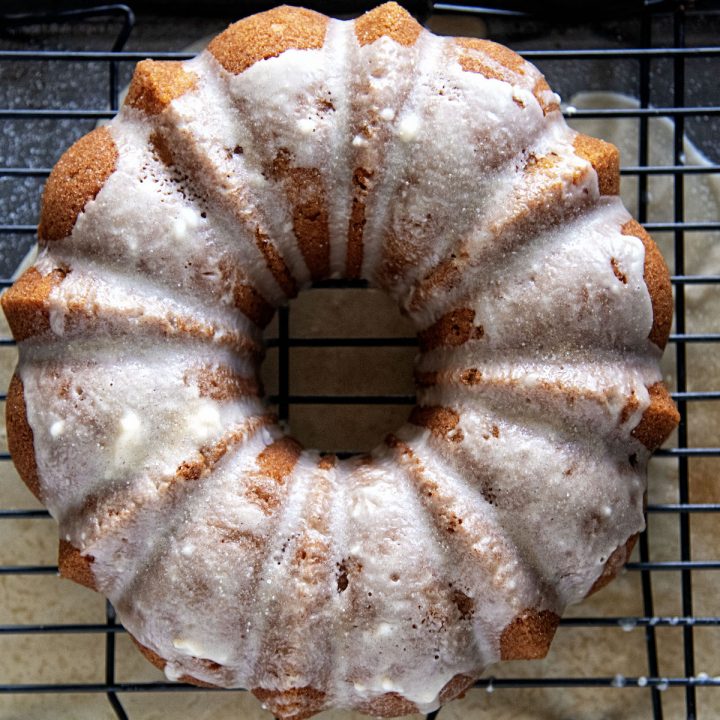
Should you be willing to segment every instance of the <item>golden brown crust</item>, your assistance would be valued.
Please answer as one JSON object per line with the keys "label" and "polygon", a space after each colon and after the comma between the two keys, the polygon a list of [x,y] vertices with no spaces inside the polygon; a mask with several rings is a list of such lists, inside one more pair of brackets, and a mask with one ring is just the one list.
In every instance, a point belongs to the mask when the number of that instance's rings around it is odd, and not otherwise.
{"label": "golden brown crust", "polygon": [[287,150],[278,154],[274,161],[272,170],[273,176],[282,182],[292,207],[293,227],[301,252],[314,281],[328,277],[330,268],[330,253],[328,215],[325,189],[320,169],[292,167],[292,157]]}
{"label": "golden brown crust", "polygon": [[554,168],[558,166],[560,162],[560,156],[551,150],[547,155],[536,156],[533,152],[529,153],[523,171],[529,174],[538,173],[543,173],[548,176],[554,175]]}
{"label": "golden brown crust", "polygon": [[282,6],[243,19],[235,23],[213,40],[208,46],[208,50],[227,71],[234,74],[239,74],[259,61],[275,57],[290,49],[318,49],[323,46],[329,20],[326,16],[306,9],[286,6]]}
{"label": "golden brown crust", "polygon": [[275,310],[271,304],[267,302],[257,289],[250,285],[243,283],[237,283],[233,289],[233,298],[235,306],[259,328],[265,328],[273,318]]}
{"label": "golden brown crust", "polygon": [[132,634],[128,632],[129,636],[139,650],[151,664],[163,672],[167,661],[155,652],[138,641]]}
{"label": "golden brown crust", "polygon": [[616,146],[596,138],[578,133],[573,142],[575,153],[580,157],[588,161],[597,173],[599,191],[601,195],[618,195],[620,188],[620,159],[619,152]]}
{"label": "golden brown crust", "polygon": [[321,711],[326,707],[326,694],[318,689],[308,686],[297,688],[291,688],[283,691],[254,688],[251,691],[275,716],[284,720],[304,720]]}
{"label": "golden brown crust", "polygon": [[[522,57],[508,48],[489,41],[473,38],[455,38],[454,41],[461,49],[472,51],[460,54],[459,63],[463,70],[480,74],[487,78],[499,80],[513,84],[517,82],[526,72],[527,64]],[[533,94],[543,111],[544,116],[559,109],[559,104],[554,100],[548,101],[545,96],[552,91],[544,77],[540,76],[536,81],[533,87]],[[524,108],[524,102],[519,99],[514,99],[517,104]],[[486,62],[489,56],[492,62]]]}
{"label": "golden brown crust", "polygon": [[418,338],[421,351],[426,352],[442,346],[460,346],[469,340],[482,338],[484,334],[484,328],[480,325],[474,325],[475,311],[469,308],[458,308],[444,315],[426,329],[418,333]]}
{"label": "golden brown crust", "polygon": [[60,538],[59,545],[58,567],[60,575],[75,582],[93,590],[97,590],[94,574],[92,570],[93,557],[89,555],[82,555],[79,550],[66,540]]}
{"label": "golden brown crust", "polygon": [[293,438],[289,437],[284,437],[269,445],[261,452],[257,459],[257,464],[262,473],[272,478],[278,483],[282,483],[284,480],[292,471],[299,458],[302,451],[302,445]]}
{"label": "golden brown crust", "polygon": [[623,426],[636,411],[640,404],[639,399],[634,389],[626,400],[621,410],[619,418],[619,424]]}
{"label": "golden brown crust", "polygon": [[322,455],[318,461],[318,467],[323,470],[329,470],[335,467],[337,464],[338,459],[336,455],[332,454]]}
{"label": "golden brown crust", "polygon": [[458,674],[448,681],[439,694],[439,702],[443,704],[452,700],[462,698],[467,690],[474,684],[475,680],[471,677],[466,675]]}
{"label": "golden brown crust", "polygon": [[[420,711],[415,704],[398,693],[390,692],[384,694],[358,706],[359,711],[375,717],[398,717],[402,715],[411,715]],[[475,681],[467,675],[456,675],[448,681],[440,692],[440,705],[462,696]]]}
{"label": "golden brown crust", "polygon": [[448,438],[455,442],[462,440],[462,432],[457,428],[460,418],[459,414],[453,409],[439,406],[415,406],[411,412],[408,421],[412,424],[422,427],[426,427],[434,434],[440,437]]}
{"label": "golden brown crust", "polygon": [[360,46],[366,46],[385,36],[404,46],[413,46],[422,31],[422,26],[418,24],[410,14],[395,2],[388,2],[358,17],[354,24],[355,35]]}
{"label": "golden brown crust", "polygon": [[243,397],[251,396],[256,397],[263,393],[262,385],[253,377],[245,377],[224,366],[198,368],[186,372],[183,379],[186,385],[196,385],[201,397],[207,397],[220,402],[233,400]]}
{"label": "golden brown crust", "polygon": [[[263,356],[264,350],[262,345],[246,334],[235,330],[219,334],[215,326],[202,324],[187,317],[173,315],[168,313],[163,317],[131,315],[115,308],[104,307],[102,315],[95,314],[81,295],[66,302],[64,320],[64,335],[65,339],[84,335],[87,331],[102,334],[112,333],[115,337],[134,335],[140,327],[148,336],[169,337],[186,336],[200,338],[249,356],[255,361],[259,361]],[[41,307],[32,315],[28,314],[24,327],[28,327],[31,319],[38,321],[30,328],[38,330],[36,335],[49,330],[49,321],[44,325],[41,320],[46,317],[47,309]]]}
{"label": "golden brown crust", "polygon": [[266,234],[258,227],[255,232],[255,239],[256,245],[262,254],[271,273],[287,297],[295,297],[298,292],[297,284],[282,256]]}
{"label": "golden brown crust", "polygon": [[175,164],[175,158],[170,144],[165,136],[157,129],[151,132],[148,139],[149,144],[152,151],[158,160],[167,167],[170,168]]}
{"label": "golden brown crust", "polygon": [[324,185],[320,171],[313,168],[295,168],[289,171],[288,197],[293,207],[293,228],[299,247],[314,281],[326,278],[330,271],[330,249],[327,206]]}
{"label": "golden brown crust", "polygon": [[420,711],[415,704],[398,693],[393,692],[389,692],[372,699],[373,700],[358,704],[357,708],[360,712],[377,717],[395,717],[413,714]]}
{"label": "golden brown crust", "polygon": [[[203,325],[185,317],[167,314],[163,317],[135,316],[107,307],[100,318],[81,295],[66,302],[64,321],[64,332],[67,337],[84,332],[94,325],[99,328],[111,327],[115,334],[132,334],[139,325],[149,333],[156,333],[161,336],[173,336],[183,334],[212,340],[258,359],[263,355],[263,347],[249,336],[238,332],[227,332],[218,338],[215,327]],[[49,306],[49,298],[52,292],[66,277],[68,271],[57,268],[44,277],[34,267],[28,269],[9,290],[5,292],[0,300],[15,340],[20,342],[29,338],[51,333]]]}
{"label": "golden brown crust", "polygon": [[181,62],[145,60],[138,63],[131,81],[126,98],[125,104],[149,115],[159,114],[175,99],[196,88],[198,78],[195,74],[184,70]]}
{"label": "golden brown crust", "polygon": [[115,170],[118,158],[118,150],[107,127],[100,127],[81,138],[64,153],[51,172],[44,190],[38,236],[41,241],[52,241],[59,240],[70,235],[78,216],[83,210],[88,202],[95,198],[107,179]]}
{"label": "golden brown crust", "polygon": [[[271,424],[276,420],[275,416],[268,414],[252,418],[236,429],[227,432],[218,440],[214,444],[201,447],[193,458],[183,461],[178,467],[175,474],[175,480],[193,481],[209,474],[216,464],[225,456],[228,451],[245,440],[260,428]],[[116,494],[114,488],[109,495],[112,499]],[[95,507],[99,499],[95,499]]]}
{"label": "golden brown crust", "polygon": [[661,349],[665,348],[670,331],[673,314],[673,305],[672,290],[668,268],[661,253],[650,236],[640,224],[633,219],[624,224],[621,229],[622,234],[636,237],[641,240],[645,248],[644,279],[650,296],[653,313],[653,324],[648,338]]}
{"label": "golden brown crust", "polygon": [[536,82],[533,89],[533,94],[543,111],[544,115],[560,110],[559,104],[555,101],[547,101],[545,97],[546,94],[552,91],[549,85],[542,75]]}
{"label": "golden brown crust", "polygon": [[455,44],[463,49],[479,52],[491,58],[496,65],[490,65],[473,53],[465,53],[460,55],[459,62],[463,70],[480,74],[491,79],[496,79],[511,82],[519,75],[524,75],[526,64],[522,57],[508,48],[491,41],[475,38],[458,37],[454,39]]}
{"label": "golden brown crust", "polygon": [[371,187],[372,173],[364,168],[360,167],[354,170],[352,178],[353,188],[353,195],[350,216],[348,226],[348,233],[345,276],[349,279],[357,279],[361,276],[364,251],[363,238],[366,221],[366,199]]}
{"label": "golden brown crust", "polygon": [[22,381],[16,371],[11,379],[7,393],[6,404],[6,428],[8,448],[14,464],[21,478],[35,497],[42,501],[42,496],[37,466],[35,456],[33,431],[28,422]]}
{"label": "golden brown crust", "polygon": [[[131,633],[127,633],[143,656],[157,668],[163,672],[167,661],[158,654],[138,641]],[[205,688],[215,688],[219,686],[195,678],[188,675],[184,675],[179,678],[179,681]]]}
{"label": "golden brown crust", "polygon": [[533,609],[526,609],[503,630],[500,639],[501,660],[534,659],[540,659],[546,656],[560,621],[560,616],[549,610],[538,611]]}
{"label": "golden brown crust", "polygon": [[655,450],[664,442],[680,421],[680,416],[668,390],[662,382],[659,382],[647,387],[650,398],[650,405],[644,412],[638,424],[632,431],[632,435],[650,450]]}
{"label": "golden brown crust", "polygon": [[593,584],[588,592],[586,597],[590,596],[607,585],[615,578],[622,568],[628,561],[631,555],[639,535],[637,533],[629,537],[625,544],[617,547],[608,558],[600,575]]}
{"label": "golden brown crust", "polygon": [[18,342],[50,332],[49,297],[52,292],[62,281],[67,274],[64,270],[57,269],[43,277],[35,268],[31,267],[4,293],[0,301],[14,338]]}

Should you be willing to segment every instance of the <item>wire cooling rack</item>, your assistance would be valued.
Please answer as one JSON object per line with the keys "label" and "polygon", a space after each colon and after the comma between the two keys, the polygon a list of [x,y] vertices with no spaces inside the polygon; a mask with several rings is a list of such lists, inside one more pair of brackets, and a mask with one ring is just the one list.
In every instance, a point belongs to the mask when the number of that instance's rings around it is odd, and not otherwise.
{"label": "wire cooling rack", "polygon": [[[647,716],[657,720],[667,716],[663,691],[669,687],[680,688],[684,694],[682,718],[717,717],[698,705],[698,688],[715,688],[720,695],[720,675],[696,672],[696,636],[707,628],[720,627],[720,612],[695,615],[694,578],[699,574],[720,571],[720,552],[702,560],[695,557],[691,545],[692,520],[699,514],[720,513],[720,502],[691,502],[689,464],[695,458],[720,457],[720,447],[691,445],[686,417],[691,404],[720,401],[720,386],[689,391],[688,348],[720,342],[720,334],[686,329],[686,289],[693,286],[720,284],[720,275],[686,274],[686,245],[697,232],[719,233],[718,219],[697,220],[685,215],[686,181],[690,176],[720,174],[717,152],[709,165],[686,164],[684,141],[687,125],[694,123],[707,148],[719,130],[720,96],[716,79],[720,68],[720,46],[710,41],[698,42],[696,29],[716,22],[720,11],[715,3],[699,3],[687,9],[680,4],[648,1],[632,5],[633,13],[623,18],[623,37],[614,37],[613,17],[596,39],[572,50],[560,49],[574,40],[563,25],[561,1],[547,4],[556,14],[552,26],[525,8],[500,3],[492,7],[440,3],[415,5],[414,10],[424,20],[441,13],[484,20],[509,43],[542,68],[554,88],[562,90],[565,74],[588,63],[605,64],[610,74],[617,65],[633,66],[634,87],[625,88],[639,100],[638,108],[566,109],[573,118],[635,119],[639,140],[638,163],[622,167],[623,176],[637,179],[637,217],[653,233],[671,234],[672,256],[668,257],[675,293],[675,325],[668,351],[675,356],[676,380],[673,396],[683,417],[674,446],[656,453],[675,464],[677,502],[650,503],[647,514],[673,516],[679,526],[679,556],[670,560],[652,560],[655,537],[646,532],[640,538],[638,559],[627,564],[627,571],[639,574],[643,613],[631,617],[593,616],[564,618],[562,627],[615,628],[620,624],[642,629],[647,662],[634,678],[616,675],[613,666],[597,676],[578,667],[575,675],[563,677],[541,675],[485,679],[477,684],[487,689],[546,688],[561,692],[568,688],[611,688],[615,693],[641,687],[649,696]],[[136,62],[146,57],[184,59],[190,55],[174,52],[124,51],[136,21],[132,9],[121,4],[79,10],[0,18],[0,40],[11,40],[0,48],[0,79],[9,77],[0,107],[0,133],[10,124],[21,132],[44,132],[53,123],[64,123],[68,130],[58,145],[57,155],[97,121],[112,117],[119,104],[120,88]],[[0,676],[0,695],[44,694],[77,693],[105,694],[118,718],[129,718],[118,696],[133,693],[198,691],[190,686],[164,682],[132,683],[116,681],[116,637],[125,630],[116,623],[113,608],[107,602],[104,624],[1,625],[0,636],[30,637],[34,635],[89,634],[104,642],[105,666],[103,683],[6,683]],[[290,308],[279,309],[276,336],[267,342],[277,355],[277,392],[270,396],[281,419],[289,421],[293,408],[303,405],[411,405],[415,400],[410,394],[368,395],[293,394],[289,383],[292,348],[382,347],[414,347],[414,337],[304,338],[291,335]],[[10,86],[15,66],[33,66],[57,69],[64,64],[104,77],[105,95],[83,108],[74,103],[29,107],[17,103]],[[7,197],[39,192],[50,167],[39,167],[31,156],[13,157],[11,150],[0,159],[0,191]],[[0,281],[0,288],[12,285],[11,273],[33,240],[36,225],[17,219],[5,204],[0,217],[0,251],[7,276]],[[108,47],[47,49],[37,38],[68,24],[93,26],[99,22],[109,25],[115,34]],[[649,122],[660,117],[672,119],[672,165],[650,165]],[[662,222],[648,222],[649,182],[659,175],[672,178],[672,219]],[[661,675],[662,655],[656,635],[667,627],[682,635],[682,674]],[[656,615],[653,587],[659,573],[677,579],[681,610],[680,615]],[[1,565],[0,582],[7,576],[57,575],[57,567],[41,565]],[[44,509],[0,509],[0,522],[22,519],[42,523],[49,517]],[[688,64],[705,59],[705,72],[711,73],[698,94],[698,78],[688,73]],[[532,49],[545,33],[561,30],[555,48]],[[315,288],[366,288],[363,282],[325,281]],[[14,345],[8,337],[0,339],[0,347]],[[0,462],[9,463],[9,453],[1,452]],[[720,598],[720,584],[716,584],[714,596]]]}

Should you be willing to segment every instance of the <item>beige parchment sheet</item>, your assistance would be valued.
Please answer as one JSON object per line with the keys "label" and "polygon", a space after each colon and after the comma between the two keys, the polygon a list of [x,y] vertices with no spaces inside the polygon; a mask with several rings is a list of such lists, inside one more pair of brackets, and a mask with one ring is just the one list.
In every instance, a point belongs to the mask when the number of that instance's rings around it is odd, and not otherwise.
{"label": "beige parchment sheet", "polygon": [[[594,689],[555,688],[474,690],[442,710],[444,720],[473,717],[488,720],[614,720],[650,717],[650,693],[647,689],[610,687]],[[489,669],[488,675],[531,678],[617,676],[615,685],[623,685],[623,678],[648,675],[644,630],[627,625],[614,627],[561,627],[545,661],[508,663]],[[292,394],[412,394],[412,348],[362,349],[296,349],[291,350],[290,389]],[[0,634],[0,683],[102,683],[104,679],[104,634]],[[412,329],[383,294],[367,290],[316,290],[304,293],[290,305],[291,334],[298,337],[409,336]],[[0,625],[104,623],[104,601],[91,591],[54,576],[4,575],[0,577]],[[407,406],[292,406],[291,429],[304,443],[324,449],[369,449],[406,417]],[[175,692],[171,693],[126,693],[120,697],[131,718],[147,720],[171,718],[253,719],[270,717],[249,693]],[[102,694],[0,694],[0,718],[102,720],[116,717]],[[0,565],[55,565],[58,530],[53,519],[0,520]],[[643,616],[639,573],[626,571],[612,585],[568,613],[572,616]],[[717,220],[720,215],[720,178],[712,175],[692,175],[685,177],[687,220]],[[720,289],[716,286],[687,286],[687,332],[719,332]],[[688,390],[718,390],[720,369],[716,344],[688,344]],[[574,123],[583,132],[608,139],[621,147],[624,164],[637,164],[637,120],[585,121]],[[710,233],[687,233],[686,242],[686,274],[720,274],[720,238]],[[163,675],[145,661],[124,634],[117,635],[116,681],[121,682],[165,681]],[[679,560],[678,515],[652,514],[648,520],[652,560]],[[697,402],[688,404],[690,446],[718,446],[718,402]],[[690,460],[690,490],[692,502],[720,502],[716,459]],[[695,628],[695,672],[720,677],[720,627]],[[694,615],[720,616],[720,572],[702,571],[693,573]],[[658,458],[651,463],[649,503],[677,502],[677,461]],[[682,631],[677,627],[657,627],[661,676],[683,677]],[[681,616],[679,572],[660,572],[652,575],[656,615]],[[19,480],[10,462],[0,463],[0,508],[39,508],[39,504]],[[712,514],[694,514],[691,519],[693,559],[718,559],[719,551]],[[672,177],[651,177],[649,222],[672,221]],[[650,164],[671,164],[672,126],[668,120],[650,120]],[[588,94],[570,99],[575,107],[631,106],[633,101],[619,96]],[[720,717],[720,689],[698,688],[699,717]],[[663,695],[665,718],[685,718],[683,690],[670,688]],[[15,347],[0,347],[0,387],[6,388],[16,360]],[[276,352],[269,352],[263,371],[269,393],[276,389]],[[637,182],[624,177],[622,192],[627,206],[637,210]],[[669,234],[655,234],[672,270],[673,248]],[[665,360],[666,379],[673,388],[675,345],[670,345]],[[358,720],[363,716],[334,710],[321,715],[326,720]],[[687,143],[686,162],[694,166],[706,161]],[[5,450],[5,430],[2,422],[0,444]],[[2,336],[9,334],[3,318]]]}

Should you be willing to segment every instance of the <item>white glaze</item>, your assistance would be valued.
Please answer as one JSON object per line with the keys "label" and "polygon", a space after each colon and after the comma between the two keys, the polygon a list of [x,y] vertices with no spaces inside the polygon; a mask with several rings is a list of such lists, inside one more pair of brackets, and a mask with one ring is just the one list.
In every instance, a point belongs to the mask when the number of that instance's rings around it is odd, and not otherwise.
{"label": "white glaze", "polygon": [[[425,712],[437,707],[439,691],[456,674],[476,675],[498,658],[501,631],[525,609],[558,611],[586,595],[610,553],[643,527],[642,501],[647,451],[629,435],[649,403],[646,386],[659,381],[658,350],[648,340],[653,313],[643,277],[644,250],[641,241],[619,234],[629,216],[617,199],[599,198],[596,173],[572,148],[573,134],[556,111],[545,117],[531,90],[539,74],[529,64],[518,86],[462,70],[456,45],[425,32],[408,48],[386,38],[360,48],[349,23],[331,21],[323,49],[285,52],[232,77],[207,52],[185,64],[201,81],[154,121],[127,107],[109,127],[120,154],[117,168],[79,217],[70,237],[54,244],[37,261],[41,273],[68,266],[72,271],[51,295],[52,344],[29,340],[20,345],[20,368],[44,498],[66,539],[92,558],[97,586],[112,600],[129,632],[168,661],[164,672],[172,681],[188,675],[214,684],[282,690],[309,685],[326,693],[328,706],[351,707],[395,691]],[[452,443],[408,424],[396,433],[411,452],[382,446],[365,465],[354,459],[324,470],[307,450],[282,484],[264,479],[257,458],[280,434],[279,428],[256,426],[264,406],[251,396],[227,401],[202,396],[192,373],[226,367],[248,378],[255,368],[242,339],[259,340],[259,331],[235,309],[223,268],[233,267],[275,305],[285,298],[253,241],[253,227],[265,230],[299,283],[310,277],[292,230],[291,207],[281,186],[265,172],[280,150],[288,150],[297,166],[319,169],[328,189],[331,274],[343,273],[354,167],[374,173],[366,204],[363,275],[393,294],[422,329],[453,307],[470,307],[485,330],[481,340],[425,353],[417,369],[442,373],[445,382],[419,393],[421,404],[453,408],[461,417]],[[574,219],[506,246],[496,240],[514,217],[556,188]],[[146,142],[154,128],[176,140],[179,163],[202,168],[207,184],[196,197],[156,159]],[[458,248],[468,252],[464,282],[449,291],[418,290],[429,271]],[[177,468],[226,436],[230,429],[243,434],[206,476],[196,481],[176,478]],[[394,277],[387,270],[386,244],[392,233],[403,236],[407,269]],[[435,482],[443,509],[463,519],[463,532],[448,536],[435,502],[422,489]],[[551,175],[525,172],[529,156],[558,158]],[[475,603],[473,618],[461,620],[452,594],[459,590]],[[80,329],[67,325],[69,302],[87,309],[89,319]],[[470,387],[459,382],[463,369],[481,368],[484,381]],[[203,337],[187,338],[177,322],[192,319]],[[113,514],[97,512],[89,498],[103,498]],[[638,406],[621,422],[623,408],[633,392]],[[628,280],[622,284],[611,270],[614,257]],[[330,99],[333,112],[319,112],[317,101]],[[486,501],[488,477],[496,500]]]}

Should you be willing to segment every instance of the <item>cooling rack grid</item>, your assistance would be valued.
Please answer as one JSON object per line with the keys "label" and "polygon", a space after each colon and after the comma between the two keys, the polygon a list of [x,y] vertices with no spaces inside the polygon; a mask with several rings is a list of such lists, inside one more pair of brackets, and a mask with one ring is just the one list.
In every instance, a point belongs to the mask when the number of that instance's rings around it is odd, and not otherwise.
{"label": "cooling rack grid", "polygon": [[[637,156],[622,168],[623,179],[637,187],[636,217],[654,234],[664,237],[675,293],[675,323],[668,351],[674,363],[673,395],[683,419],[671,445],[656,453],[672,472],[675,498],[648,505],[649,530],[642,535],[627,572],[639,577],[640,614],[575,614],[563,619],[561,633],[584,627],[610,632],[634,628],[644,635],[644,664],[634,676],[619,674],[612,665],[599,674],[579,665],[571,675],[555,676],[543,666],[520,675],[481,680],[477,687],[511,693],[516,689],[543,688],[558,694],[574,688],[596,688],[619,694],[638,687],[647,695],[646,716],[658,720],[668,715],[667,688],[680,689],[684,699],[671,707],[672,717],[713,718],[720,712],[720,651],[714,674],[696,666],[697,634],[719,628],[720,548],[700,558],[693,553],[693,523],[720,512],[720,488],[697,501],[692,494],[692,462],[706,461],[716,477],[713,459],[720,456],[717,438],[710,444],[694,445],[687,418],[694,406],[720,402],[720,382],[697,390],[688,356],[697,351],[715,353],[720,333],[688,324],[686,296],[693,287],[720,287],[720,275],[687,271],[687,249],[700,232],[720,242],[719,218],[694,218],[687,213],[688,182],[696,176],[720,176],[720,131],[720,92],[716,81],[720,67],[720,47],[706,28],[720,28],[718,3],[681,4],[649,1],[633,4],[634,14],[623,19],[621,34],[612,18],[598,18],[599,32],[586,41],[575,42],[569,31],[588,19],[553,17],[552,23],[525,7],[415,3],[411,8],[427,23],[441,16],[485,22],[492,37],[512,46],[543,70],[552,86],[566,96],[567,79],[590,67],[598,69],[589,83],[597,88],[621,66],[623,92],[637,98],[637,107],[566,108],[566,115],[578,124],[585,120],[634,121],[637,134]],[[127,48],[145,18],[138,4],[138,22],[131,8],[120,4],[65,11],[0,17],[0,139],[0,232],[0,287],[11,286],[13,273],[33,241],[39,196],[50,167],[65,148],[99,122],[113,116],[119,105],[121,89],[136,62],[145,58],[186,59],[189,53]],[[108,602],[103,623],[0,624],[0,644],[5,636],[52,638],[64,634],[87,634],[102,643],[105,665],[103,682],[7,682],[0,676],[0,697],[42,694],[50,707],[56,694],[105,694],[117,718],[132,717],[120,699],[135,693],[191,693],[208,691],[167,682],[128,682],[116,680],[117,638],[124,632]],[[282,419],[289,421],[296,408],[311,406],[406,406],[415,401],[409,392],[350,395],[292,392],[290,368],[296,349],[371,348],[414,348],[416,340],[410,337],[304,337],[292,333],[291,306],[280,309],[268,344],[277,376],[270,399]],[[651,123],[662,117],[671,123],[672,163],[657,164],[652,161]],[[676,524],[677,554],[671,559],[656,559],[655,517]],[[660,177],[673,184],[671,216],[659,222],[652,217],[652,183]],[[681,673],[663,674],[664,656],[659,634],[670,631],[680,636]],[[0,584],[8,577],[56,576],[57,567],[45,564],[1,563]],[[46,510],[0,506],[0,523],[49,523]],[[679,599],[678,614],[656,613],[657,586],[672,583]],[[365,282],[329,281],[315,284],[313,291],[365,290]],[[63,88],[47,101],[27,89],[28,78]],[[690,135],[710,159],[702,164],[687,162],[686,137]],[[66,47],[63,32],[68,27],[84,31],[73,47]],[[14,342],[7,336],[0,339],[0,350],[13,360]],[[45,137],[41,153],[27,137]],[[699,701],[699,691],[715,690],[707,703]],[[0,451],[0,462],[10,468],[10,455]],[[333,8],[353,11],[340,1]],[[714,579],[698,584],[700,574]],[[698,605],[711,612],[696,613]]]}

